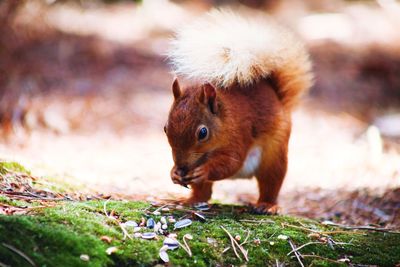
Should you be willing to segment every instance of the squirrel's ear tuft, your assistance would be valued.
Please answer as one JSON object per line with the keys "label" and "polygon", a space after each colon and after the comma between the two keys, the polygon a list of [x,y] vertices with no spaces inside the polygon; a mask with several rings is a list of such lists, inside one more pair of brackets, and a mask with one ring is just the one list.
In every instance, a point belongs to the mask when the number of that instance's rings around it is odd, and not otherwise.
{"label": "squirrel's ear tuft", "polygon": [[172,88],[174,97],[175,101],[176,100],[181,96],[181,91],[179,83],[177,78],[175,78],[173,82]]}
{"label": "squirrel's ear tuft", "polygon": [[209,83],[205,83],[207,84],[203,85],[201,97],[200,101],[207,105],[212,113],[215,114],[218,112],[218,107],[216,99],[217,94],[216,91],[215,87]]}

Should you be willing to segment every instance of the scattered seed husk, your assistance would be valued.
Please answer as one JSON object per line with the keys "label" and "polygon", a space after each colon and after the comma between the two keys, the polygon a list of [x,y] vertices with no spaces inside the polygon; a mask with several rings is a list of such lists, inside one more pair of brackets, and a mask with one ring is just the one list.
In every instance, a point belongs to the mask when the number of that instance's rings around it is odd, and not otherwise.
{"label": "scattered seed husk", "polygon": [[166,251],[161,251],[160,249],[159,256],[163,262],[164,261],[165,263],[169,262],[169,257]]}
{"label": "scattered seed husk", "polygon": [[256,245],[260,245],[261,243],[260,239],[257,238],[253,240],[253,243]]}
{"label": "scattered seed husk", "polygon": [[169,217],[168,220],[169,223],[175,223],[176,222],[175,218],[171,217]]}
{"label": "scattered seed husk", "polygon": [[81,254],[83,255],[80,255],[80,259],[83,261],[89,261],[90,259],[89,255],[85,254]]}
{"label": "scattered seed husk", "polygon": [[166,212],[170,211],[171,210],[167,207],[165,207],[161,209],[161,211]]}
{"label": "scattered seed husk", "polygon": [[138,233],[134,233],[134,237],[137,238],[143,237],[142,236],[142,234],[137,232]]}
{"label": "scattered seed husk", "polygon": [[141,234],[141,237],[144,239],[154,239],[156,237],[156,233],[152,232],[148,232]]}
{"label": "scattered seed husk", "polygon": [[152,213],[157,216],[161,214],[158,210],[157,210]]}
{"label": "scattered seed husk", "polygon": [[116,252],[117,250],[118,252],[118,248],[116,247],[110,247],[106,249],[106,254],[109,255],[110,255]]}
{"label": "scattered seed husk", "polygon": [[164,216],[160,218],[160,222],[163,224],[167,224],[167,221],[165,217]]}
{"label": "scattered seed husk", "polygon": [[157,232],[161,229],[161,223],[159,222],[157,222],[154,227],[154,232],[158,233]]}
{"label": "scattered seed husk", "polygon": [[146,225],[146,221],[144,217],[143,218],[142,216],[141,221],[139,225],[140,226],[142,227]]}
{"label": "scattered seed husk", "polygon": [[148,229],[153,229],[155,225],[155,223],[154,219],[150,218],[147,220],[147,221],[146,225]]}
{"label": "scattered seed husk", "polygon": [[190,234],[185,234],[183,238],[185,238],[191,240],[193,239],[193,236]]}
{"label": "scattered seed husk", "polygon": [[235,240],[240,241],[241,240],[241,236],[240,235],[236,235],[235,238]]}
{"label": "scattered seed husk", "polygon": [[166,224],[164,224],[160,227],[164,230],[166,230],[168,227],[168,225]]}
{"label": "scattered seed husk", "polygon": [[129,227],[138,227],[138,225],[135,221],[129,220],[130,221],[126,221],[124,224],[123,222],[124,226]]}
{"label": "scattered seed husk", "polygon": [[173,250],[179,247],[179,245],[178,241],[172,238],[167,237],[167,238],[164,239],[163,244],[163,245],[168,246],[168,249]]}
{"label": "scattered seed husk", "polygon": [[288,238],[288,236],[284,235],[278,235],[278,237],[276,238],[283,240],[287,240]]}
{"label": "scattered seed husk", "polygon": [[138,232],[142,230],[142,227],[134,227],[133,231],[134,233]]}
{"label": "scattered seed husk", "polygon": [[171,233],[167,236],[170,238],[175,239],[177,238],[177,234],[173,233]]}
{"label": "scattered seed husk", "polygon": [[318,239],[322,236],[321,235],[317,233],[311,233],[307,235],[309,236],[307,237]]}
{"label": "scattered seed husk", "polygon": [[192,213],[194,214],[194,217],[202,222],[205,222],[206,220],[205,216],[204,216],[201,214],[196,212]]}
{"label": "scattered seed husk", "polygon": [[163,245],[160,249],[160,251],[166,251],[170,248],[166,245]]}
{"label": "scattered seed husk", "polygon": [[100,240],[106,242],[107,243],[111,243],[112,239],[111,237],[107,236],[102,236],[101,235]]}
{"label": "scattered seed husk", "polygon": [[207,211],[211,208],[210,207],[207,202],[198,202],[200,203],[196,203],[194,206],[194,208],[195,208],[201,211]]}
{"label": "scattered seed husk", "polygon": [[188,226],[192,224],[192,220],[188,219],[185,219],[181,220],[175,223],[174,226],[175,229],[183,228]]}

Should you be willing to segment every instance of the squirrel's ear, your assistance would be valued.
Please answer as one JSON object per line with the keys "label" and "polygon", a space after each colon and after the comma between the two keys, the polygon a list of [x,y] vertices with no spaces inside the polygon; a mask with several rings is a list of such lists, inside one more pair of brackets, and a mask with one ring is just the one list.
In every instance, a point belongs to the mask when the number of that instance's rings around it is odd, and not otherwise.
{"label": "squirrel's ear", "polygon": [[203,85],[203,90],[201,96],[201,101],[209,107],[211,112],[215,115],[218,111],[218,107],[216,99],[216,90],[214,86],[209,83],[205,83],[207,84]]}
{"label": "squirrel's ear", "polygon": [[176,100],[181,96],[181,91],[179,83],[177,78],[175,78],[173,82],[172,88],[174,97],[175,101]]}

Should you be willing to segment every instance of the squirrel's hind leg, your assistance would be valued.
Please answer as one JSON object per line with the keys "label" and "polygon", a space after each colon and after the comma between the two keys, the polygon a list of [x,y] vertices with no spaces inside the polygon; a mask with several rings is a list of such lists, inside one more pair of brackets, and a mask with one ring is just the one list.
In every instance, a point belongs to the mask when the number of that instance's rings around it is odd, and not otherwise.
{"label": "squirrel's hind leg", "polygon": [[278,213],[279,209],[277,202],[278,197],[287,169],[287,141],[280,144],[263,150],[263,154],[262,161],[258,170],[256,176],[258,182],[259,192],[259,197],[258,201],[253,208],[254,213],[267,214],[274,214]]}

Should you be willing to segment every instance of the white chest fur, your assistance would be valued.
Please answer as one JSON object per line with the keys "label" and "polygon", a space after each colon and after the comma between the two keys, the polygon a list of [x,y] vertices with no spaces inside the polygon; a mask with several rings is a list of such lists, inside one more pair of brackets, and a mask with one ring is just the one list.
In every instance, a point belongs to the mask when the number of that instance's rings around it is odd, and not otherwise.
{"label": "white chest fur", "polygon": [[242,168],[231,178],[249,178],[253,177],[261,162],[262,154],[262,150],[260,146],[255,146],[250,149],[242,166]]}

